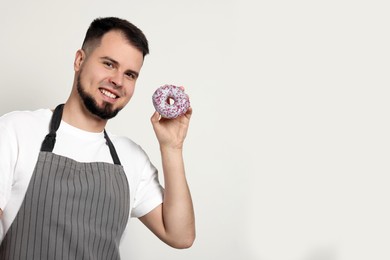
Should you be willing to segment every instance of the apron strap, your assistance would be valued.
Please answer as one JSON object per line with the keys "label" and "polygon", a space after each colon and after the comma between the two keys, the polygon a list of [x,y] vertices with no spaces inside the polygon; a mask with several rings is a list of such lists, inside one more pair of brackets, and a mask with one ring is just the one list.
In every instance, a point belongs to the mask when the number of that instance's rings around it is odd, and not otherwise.
{"label": "apron strap", "polygon": [[52,116],[50,126],[50,130],[48,134],[46,136],[43,142],[41,147],[41,151],[46,152],[51,152],[53,151],[56,140],[56,132],[58,129],[61,122],[64,104],[59,104],[55,109]]}
{"label": "apron strap", "polygon": [[[57,131],[59,127],[61,122],[64,105],[65,104],[59,104],[55,109],[52,116],[50,124],[50,130],[48,134],[46,136],[43,142],[42,141],[41,150],[43,152],[51,152],[53,151],[56,140],[56,131]],[[108,145],[112,159],[113,159],[114,164],[119,165],[121,165],[119,158],[116,152],[115,148],[107,134],[105,130],[104,131],[104,136],[106,140],[106,144]]]}
{"label": "apron strap", "polygon": [[110,151],[114,164],[119,165],[121,165],[119,158],[116,152],[116,150],[114,146],[111,141],[106,132],[106,130],[104,130],[104,136],[106,140],[106,144],[108,145]]}

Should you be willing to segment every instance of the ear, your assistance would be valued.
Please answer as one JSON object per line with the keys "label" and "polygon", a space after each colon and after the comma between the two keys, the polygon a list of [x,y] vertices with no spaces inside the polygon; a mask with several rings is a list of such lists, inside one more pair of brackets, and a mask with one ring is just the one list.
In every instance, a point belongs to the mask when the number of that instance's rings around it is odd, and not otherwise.
{"label": "ear", "polygon": [[76,72],[79,71],[82,65],[82,64],[86,58],[86,54],[85,54],[84,50],[80,49],[76,52],[74,63],[74,69]]}

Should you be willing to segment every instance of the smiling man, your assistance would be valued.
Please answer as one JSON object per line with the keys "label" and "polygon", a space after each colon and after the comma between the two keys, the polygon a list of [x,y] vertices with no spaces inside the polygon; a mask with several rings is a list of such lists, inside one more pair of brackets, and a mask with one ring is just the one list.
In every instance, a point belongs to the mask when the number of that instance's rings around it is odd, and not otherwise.
{"label": "smiling man", "polygon": [[118,247],[129,216],[138,218],[165,243],[176,248],[189,248],[195,239],[195,223],[192,202],[185,175],[182,151],[192,111],[175,119],[163,119],[156,111],[152,116],[151,120],[161,151],[165,189],[159,184],[157,171],[141,148],[129,139],[105,131],[107,120],[114,117],[131,99],[145,57],[148,53],[148,43],[142,31],[126,20],[111,17],[95,19],[90,25],[81,49],[76,52],[74,67],[75,74],[71,93],[65,104],[61,104],[53,110],[45,109],[9,113],[0,118],[0,223],[0,259],[120,259]]}
{"label": "smiling man", "polygon": [[79,127],[86,130],[94,131],[95,124],[91,125],[86,120],[92,115],[91,120],[99,123],[96,130],[104,129],[105,121],[113,117],[128,103],[134,92],[135,84],[143,63],[144,53],[147,54],[147,49],[142,52],[131,44],[119,30],[111,30],[102,36],[101,40],[98,44],[93,40],[87,41],[83,44],[83,48],[77,52],[74,65],[75,75],[74,85],[70,96],[65,106],[64,120],[70,114],[66,113],[68,107],[76,108],[86,116],[82,118],[77,116],[76,119],[81,119]]}

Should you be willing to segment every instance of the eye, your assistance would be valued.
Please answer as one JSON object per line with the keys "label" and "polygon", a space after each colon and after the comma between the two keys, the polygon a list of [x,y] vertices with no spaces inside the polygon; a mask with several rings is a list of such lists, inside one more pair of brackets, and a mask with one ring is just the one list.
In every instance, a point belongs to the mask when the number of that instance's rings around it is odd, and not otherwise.
{"label": "eye", "polygon": [[108,61],[103,61],[103,63],[106,67],[110,68],[114,68],[114,64],[112,62]]}
{"label": "eye", "polygon": [[126,76],[129,78],[134,80],[135,78],[136,80],[136,75],[133,73],[129,73],[131,72],[127,73],[126,72]]}

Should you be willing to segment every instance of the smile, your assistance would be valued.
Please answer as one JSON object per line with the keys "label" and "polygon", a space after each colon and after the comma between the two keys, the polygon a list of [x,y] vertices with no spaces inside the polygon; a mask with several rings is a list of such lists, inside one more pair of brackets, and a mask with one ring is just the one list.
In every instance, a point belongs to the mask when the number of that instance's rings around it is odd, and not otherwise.
{"label": "smile", "polygon": [[104,89],[99,89],[102,94],[110,98],[114,99],[118,98],[116,95]]}

